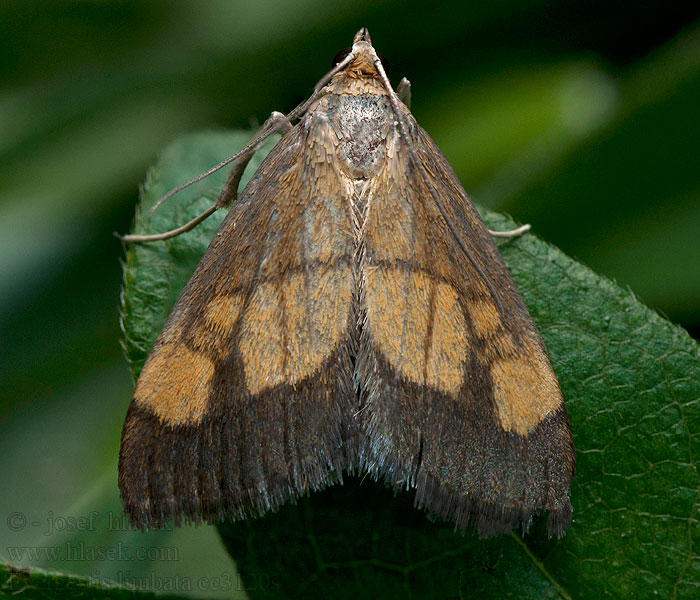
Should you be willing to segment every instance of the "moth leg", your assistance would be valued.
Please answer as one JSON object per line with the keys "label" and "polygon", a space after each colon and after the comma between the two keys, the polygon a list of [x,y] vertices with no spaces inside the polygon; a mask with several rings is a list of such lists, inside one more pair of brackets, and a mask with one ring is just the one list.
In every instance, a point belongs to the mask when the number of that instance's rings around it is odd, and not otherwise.
{"label": "moth leg", "polygon": [[[245,169],[255,153],[262,146],[263,141],[258,145],[253,146],[250,151],[240,157],[233,165],[223,189],[215,206],[216,209],[229,207],[237,198],[239,185]],[[263,132],[271,128],[275,128],[284,135],[293,127],[287,119],[285,115],[277,111],[273,111],[270,116],[260,128],[253,137],[254,138]]]}
{"label": "moth leg", "polygon": [[504,238],[508,238],[517,237],[523,234],[531,229],[530,224],[526,224],[512,230],[502,232],[489,230],[488,231],[493,237]]}
{"label": "moth leg", "polygon": [[[123,241],[127,243],[160,241],[169,239],[191,230],[219,209],[229,207],[236,199],[238,195],[238,188],[245,169],[254,155],[260,148],[265,140],[261,140],[258,144],[253,145],[234,162],[224,187],[216,203],[184,225],[164,233],[145,235],[128,235],[120,236],[116,234]],[[293,127],[286,116],[275,110],[254,135],[253,140],[264,131],[274,128],[283,134]]]}
{"label": "moth leg", "polygon": [[411,85],[409,80],[404,77],[400,82],[396,90],[397,95],[399,99],[406,107],[410,109],[411,99]]}

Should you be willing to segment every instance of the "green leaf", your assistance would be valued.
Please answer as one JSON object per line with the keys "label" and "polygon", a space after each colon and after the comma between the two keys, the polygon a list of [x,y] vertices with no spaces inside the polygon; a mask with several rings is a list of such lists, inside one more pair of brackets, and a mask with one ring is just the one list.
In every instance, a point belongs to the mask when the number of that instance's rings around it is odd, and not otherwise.
{"label": "green leaf", "polygon": [[[693,598],[700,590],[700,561],[693,547],[700,540],[696,436],[700,428],[700,348],[686,333],[638,302],[632,294],[569,258],[531,233],[518,238],[499,242],[500,250],[543,338],[566,399],[577,451],[577,476],[572,485],[573,521],[562,541],[547,539],[543,519],[537,519],[532,532],[480,540],[471,532],[459,536],[448,524],[432,522],[412,505],[412,492],[394,494],[372,481],[348,478],[345,484],[316,493],[263,518],[219,525],[219,530],[251,598],[315,596],[344,597],[579,598]],[[123,324],[126,352],[135,378],[168,313],[222,219],[221,215],[193,231],[166,242],[134,245],[128,249],[123,298]],[[238,134],[207,134],[183,140],[169,148],[149,176],[134,231],[159,232],[181,225],[212,202],[202,196],[202,187],[219,188],[226,175],[221,173],[169,200],[151,219],[147,211],[161,194],[234,152],[245,140]],[[484,218],[491,229],[508,229],[515,224],[504,216],[485,211]]]}
{"label": "green leaf", "polygon": [[[6,563],[0,563],[0,596],[4,596],[22,599],[42,599],[58,597],[70,599],[80,599],[107,598],[119,600],[157,599],[162,600],[181,600],[189,596],[135,590],[104,579],[78,576],[47,571],[36,568],[18,568]],[[152,577],[150,583],[154,587],[158,587],[157,577]]]}

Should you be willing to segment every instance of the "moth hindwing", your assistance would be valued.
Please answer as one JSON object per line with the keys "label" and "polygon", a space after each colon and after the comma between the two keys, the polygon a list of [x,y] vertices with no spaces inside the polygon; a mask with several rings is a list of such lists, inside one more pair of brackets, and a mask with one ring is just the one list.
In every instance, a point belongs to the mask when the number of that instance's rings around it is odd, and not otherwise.
{"label": "moth hindwing", "polygon": [[133,525],[142,528],[159,527],[171,520],[211,521],[259,515],[301,495],[341,481],[344,473],[369,474],[396,489],[415,488],[416,504],[464,529],[471,521],[483,536],[528,526],[534,513],[549,511],[548,532],[562,535],[571,518],[569,487],[574,471],[574,447],[561,392],[536,329],[489,234],[445,158],[393,92],[366,31],[362,29],[326,84],[311,99],[300,118],[270,152],[231,209],[173,309],[141,372],[124,425],[119,465],[119,482],[123,503]]}

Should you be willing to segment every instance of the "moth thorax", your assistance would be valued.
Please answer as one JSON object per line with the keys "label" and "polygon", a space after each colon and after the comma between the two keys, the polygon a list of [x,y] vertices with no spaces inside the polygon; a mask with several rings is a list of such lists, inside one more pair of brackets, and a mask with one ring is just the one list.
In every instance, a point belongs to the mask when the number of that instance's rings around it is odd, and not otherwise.
{"label": "moth thorax", "polygon": [[373,94],[365,94],[355,95],[343,94],[337,96],[334,103],[329,104],[327,115],[338,135],[338,156],[348,176],[354,179],[365,179],[375,176],[383,166],[386,158],[386,141],[391,128],[392,109],[386,97]]}

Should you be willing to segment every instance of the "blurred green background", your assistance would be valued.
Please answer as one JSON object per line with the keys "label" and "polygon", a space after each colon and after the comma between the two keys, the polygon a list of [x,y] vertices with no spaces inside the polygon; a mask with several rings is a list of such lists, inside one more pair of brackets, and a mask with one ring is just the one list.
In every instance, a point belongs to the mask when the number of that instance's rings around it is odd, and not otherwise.
{"label": "blurred green background", "polygon": [[631,288],[643,301],[700,336],[700,4],[663,2],[584,2],[513,0],[486,3],[357,1],[352,3],[254,1],[4,1],[0,8],[0,443],[3,492],[0,498],[0,557],[20,565],[36,565],[159,590],[177,574],[189,574],[198,595],[244,595],[212,528],[187,528],[144,535],[130,531],[120,519],[116,472],[119,435],[133,385],[119,346],[118,314],[122,248],[111,232],[128,232],[142,180],[160,150],[179,135],[203,129],[252,128],[275,110],[288,111],[306,97],[359,27],[368,26],[375,47],[388,58],[394,84],[404,75],[412,81],[413,113],[442,149],[475,201],[532,224],[536,233],[594,269]]}

